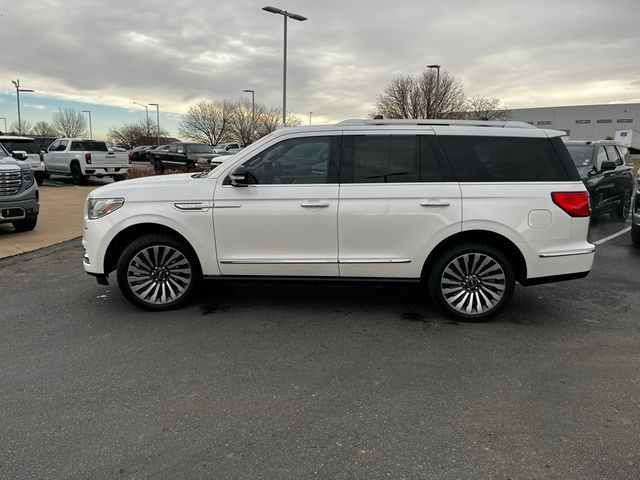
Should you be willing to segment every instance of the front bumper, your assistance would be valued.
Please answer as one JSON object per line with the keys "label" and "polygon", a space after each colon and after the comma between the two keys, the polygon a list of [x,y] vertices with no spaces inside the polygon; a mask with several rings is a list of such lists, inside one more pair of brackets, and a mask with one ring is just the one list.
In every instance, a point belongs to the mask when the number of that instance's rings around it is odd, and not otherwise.
{"label": "front bumper", "polygon": [[[0,223],[8,223],[13,221],[35,216],[39,214],[39,195],[35,181],[30,187],[23,191],[10,197],[12,198],[0,197]],[[21,215],[17,215],[18,211],[20,211]]]}

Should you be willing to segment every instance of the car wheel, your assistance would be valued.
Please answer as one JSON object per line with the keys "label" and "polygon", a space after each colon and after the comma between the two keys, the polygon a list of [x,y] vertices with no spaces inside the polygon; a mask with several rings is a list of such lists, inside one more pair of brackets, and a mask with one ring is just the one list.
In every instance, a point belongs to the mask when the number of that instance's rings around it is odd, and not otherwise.
{"label": "car wheel", "polygon": [[635,244],[640,246],[640,225],[634,224],[632,225],[631,236],[632,240]]}
{"label": "car wheel", "polygon": [[40,186],[42,185],[45,178],[44,172],[40,172],[40,171],[35,173],[35,179],[38,186]]}
{"label": "car wheel", "polygon": [[628,217],[631,209],[631,205],[632,195],[630,190],[626,190],[623,195],[621,204],[616,211],[616,215],[617,219],[624,222]]}
{"label": "car wheel", "polygon": [[121,181],[125,179],[125,176],[121,175],[113,175],[112,178],[114,182],[117,182]]}
{"label": "car wheel", "polygon": [[515,289],[515,276],[510,262],[499,250],[487,244],[479,243],[468,243],[453,246],[442,254],[433,265],[429,273],[428,280],[429,291],[433,301],[451,316],[464,321],[485,321],[496,315],[509,303]]}
{"label": "car wheel", "polygon": [[125,248],[119,259],[117,267],[117,276],[119,287],[125,297],[134,304],[144,309],[157,311],[175,308],[186,302],[201,280],[202,275],[197,259],[188,247],[182,242],[171,236],[163,234],[149,234],[135,240]]}
{"label": "car wheel", "polygon": [[70,169],[73,182],[78,185],[82,185],[86,184],[87,180],[86,176],[82,174],[80,167],[77,163],[73,163],[75,164],[72,164]]}
{"label": "car wheel", "polygon": [[196,167],[194,163],[187,163],[186,168],[187,171],[190,172],[195,171],[196,169]]}
{"label": "car wheel", "polygon": [[12,224],[16,232],[32,231],[36,227],[37,223],[37,215],[35,216],[26,218],[23,220],[13,221]]}
{"label": "car wheel", "polygon": [[154,173],[157,175],[162,175],[164,172],[164,167],[160,161],[155,161],[154,164]]}

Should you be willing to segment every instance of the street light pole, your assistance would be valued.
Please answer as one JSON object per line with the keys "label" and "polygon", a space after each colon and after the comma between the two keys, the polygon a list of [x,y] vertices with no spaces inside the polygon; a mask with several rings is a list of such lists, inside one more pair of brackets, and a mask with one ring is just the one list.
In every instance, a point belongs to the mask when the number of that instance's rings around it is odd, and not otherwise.
{"label": "street light pole", "polygon": [[21,127],[21,122],[20,101],[20,92],[34,92],[34,90],[30,89],[21,89],[20,87],[20,83],[19,79],[18,79],[10,81],[14,84],[14,85],[16,89],[17,100],[18,122],[18,134],[20,135],[22,134]]}
{"label": "street light pole", "polygon": [[313,112],[311,112],[313,111],[309,112],[309,124],[311,127],[312,121],[312,116]]}
{"label": "street light pole", "polygon": [[144,107],[146,111],[146,116],[147,134],[147,142],[150,135],[149,120],[148,107],[147,105],[139,103],[134,101],[133,103],[140,106]]}
{"label": "street light pole", "polygon": [[155,103],[152,103],[148,105],[150,106],[154,106],[156,107],[157,119],[157,143],[159,147],[160,145],[160,134],[159,115],[159,104]]}
{"label": "street light pole", "polygon": [[283,15],[284,19],[284,37],[283,60],[283,122],[282,120],[283,127],[286,123],[286,83],[287,61],[287,19],[291,18],[298,21],[305,21],[308,19],[302,15],[290,13],[284,10],[269,6],[263,8],[264,11],[271,13]]}
{"label": "street light pole", "polygon": [[252,89],[244,89],[243,92],[250,93],[252,94],[252,123],[256,122],[255,121],[255,91]]}
{"label": "street light pole", "polygon": [[81,111],[83,113],[88,113],[89,119],[90,139],[93,139],[92,134],[92,126],[91,111],[87,110]]}
{"label": "street light pole", "polygon": [[440,83],[439,81],[440,71],[441,65],[437,65],[436,64],[432,65],[428,65],[427,68],[434,69],[436,69],[436,93],[434,102],[435,112],[435,117],[433,118],[438,118],[438,110],[437,108],[439,100],[439,93],[440,88],[439,87]]}

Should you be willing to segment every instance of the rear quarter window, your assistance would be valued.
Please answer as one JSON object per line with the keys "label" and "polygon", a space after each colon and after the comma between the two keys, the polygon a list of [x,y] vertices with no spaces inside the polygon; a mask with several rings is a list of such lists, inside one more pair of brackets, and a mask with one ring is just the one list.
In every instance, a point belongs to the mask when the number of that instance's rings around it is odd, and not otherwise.
{"label": "rear quarter window", "polygon": [[547,138],[507,137],[477,136],[439,136],[440,140],[451,163],[455,174],[460,182],[528,182],[565,181],[572,180],[574,175],[570,175],[563,159],[554,144]]}

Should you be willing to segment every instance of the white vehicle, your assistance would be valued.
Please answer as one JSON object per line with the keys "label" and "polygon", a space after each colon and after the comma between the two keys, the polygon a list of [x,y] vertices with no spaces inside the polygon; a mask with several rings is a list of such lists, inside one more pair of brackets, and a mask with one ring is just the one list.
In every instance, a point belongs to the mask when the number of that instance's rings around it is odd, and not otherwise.
{"label": "white vehicle", "polygon": [[30,164],[34,172],[35,178],[38,185],[42,185],[45,175],[45,169],[42,152],[33,137],[16,136],[2,135],[0,138],[0,142],[11,155],[16,159],[25,161]]}
{"label": "white vehicle", "polygon": [[503,122],[350,120],[333,126],[318,126],[283,129],[266,136],[208,173],[141,178],[96,189],[89,194],[85,214],[84,269],[105,285],[109,273],[116,271],[121,292],[133,303],[148,310],[170,309],[184,303],[202,278],[322,279],[426,282],[435,303],[457,318],[479,321],[492,317],[509,303],[516,282],[527,285],[584,277],[591,270],[595,247],[586,241],[590,214],[588,194],[560,137],[564,132],[537,129],[521,122]]}
{"label": "white vehicle", "polygon": [[226,143],[222,144],[219,144],[212,147],[213,153],[222,154],[233,154],[238,152],[242,150],[241,144],[237,143]]}
{"label": "white vehicle", "polygon": [[83,139],[62,138],[56,140],[48,147],[44,160],[47,174],[57,174],[70,175],[76,184],[84,184],[89,176],[103,177],[108,175],[115,181],[123,180],[130,166],[129,156],[127,152],[115,152],[103,141]]}

